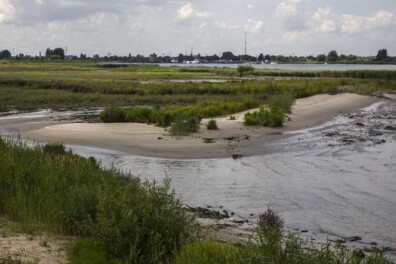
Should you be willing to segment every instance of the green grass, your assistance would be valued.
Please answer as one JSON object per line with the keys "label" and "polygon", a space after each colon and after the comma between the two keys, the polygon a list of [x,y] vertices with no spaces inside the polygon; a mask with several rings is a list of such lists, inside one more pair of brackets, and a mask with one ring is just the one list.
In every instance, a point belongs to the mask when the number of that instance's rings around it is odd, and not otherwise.
{"label": "green grass", "polygon": [[105,245],[103,243],[89,239],[83,239],[77,241],[71,245],[68,253],[69,259],[69,264],[110,264],[115,263],[113,264],[119,263],[119,260],[115,259],[108,255]]}

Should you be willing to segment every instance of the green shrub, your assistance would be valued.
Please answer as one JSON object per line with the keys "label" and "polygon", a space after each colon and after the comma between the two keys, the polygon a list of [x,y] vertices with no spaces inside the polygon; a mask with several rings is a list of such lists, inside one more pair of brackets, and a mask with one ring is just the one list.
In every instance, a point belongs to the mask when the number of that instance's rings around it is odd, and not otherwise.
{"label": "green shrub", "polygon": [[190,133],[194,133],[198,131],[199,126],[199,122],[198,118],[194,117],[191,117],[187,119],[178,118],[175,122],[171,124],[170,131],[171,134],[178,135],[186,135]]}
{"label": "green shrub", "polygon": [[144,123],[155,123],[156,121],[155,110],[151,108],[145,107],[135,107],[127,111],[127,115],[126,120],[127,122]]}
{"label": "green shrub", "polygon": [[265,234],[267,230],[274,229],[282,230],[283,228],[284,222],[282,218],[274,211],[268,207],[267,211],[259,215],[258,228]]}
{"label": "green shrub", "polygon": [[210,130],[216,130],[218,129],[216,120],[213,119],[209,120],[209,121],[207,125],[207,129]]}
{"label": "green shrub", "polygon": [[123,108],[116,106],[110,106],[112,107],[108,107],[103,111],[101,112],[100,117],[101,121],[105,123],[112,123],[125,122],[126,120],[126,112]]}
{"label": "green shrub", "polygon": [[250,72],[250,74],[254,72],[254,67],[250,65],[239,65],[237,69],[237,71],[241,78],[242,76],[243,78],[243,75],[249,74]]}
{"label": "green shrub", "polygon": [[338,87],[334,86],[332,86],[328,88],[324,91],[327,93],[331,95],[335,95],[339,93],[339,91]]}
{"label": "green shrub", "polygon": [[51,144],[47,144],[42,147],[43,154],[46,156],[49,155],[64,155],[66,154],[66,150],[65,146],[61,143],[53,143]]}
{"label": "green shrub", "polygon": [[236,120],[236,117],[232,115],[229,117],[229,120]]}
{"label": "green shrub", "polygon": [[284,119],[284,114],[280,109],[276,107],[272,107],[269,111],[263,108],[260,108],[259,111],[255,111],[252,113],[248,112],[250,113],[245,114],[244,119],[244,125],[249,126],[260,126],[279,127],[283,125]]}

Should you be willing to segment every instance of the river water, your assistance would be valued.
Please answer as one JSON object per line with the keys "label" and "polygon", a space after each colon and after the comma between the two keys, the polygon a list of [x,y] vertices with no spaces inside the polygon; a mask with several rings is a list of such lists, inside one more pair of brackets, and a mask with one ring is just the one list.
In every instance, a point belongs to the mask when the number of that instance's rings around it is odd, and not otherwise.
{"label": "river water", "polygon": [[[396,71],[396,65],[383,65],[349,64],[252,64],[253,67],[259,69],[284,70],[307,71],[341,71],[364,70],[383,70]],[[160,64],[161,66],[166,67],[176,66],[183,67],[208,67],[215,68],[213,67],[222,68],[237,68],[239,64],[210,64]]]}
{"label": "river water", "polygon": [[115,167],[145,179],[161,182],[167,177],[171,179],[171,185],[184,202],[191,206],[212,207],[219,210],[225,209],[239,216],[256,221],[258,213],[262,212],[269,206],[278,211],[283,217],[287,226],[293,230],[306,230],[315,236],[328,237],[342,237],[361,236],[363,243],[377,242],[381,246],[396,248],[396,132],[389,127],[396,128],[396,101],[378,103],[348,116],[340,115],[332,121],[316,128],[294,132],[291,137],[275,144],[279,144],[283,151],[274,154],[249,157],[236,160],[230,159],[182,160],[163,159],[140,157],[107,150],[75,146],[71,146],[73,150],[84,156],[93,156],[102,161],[103,165]]}

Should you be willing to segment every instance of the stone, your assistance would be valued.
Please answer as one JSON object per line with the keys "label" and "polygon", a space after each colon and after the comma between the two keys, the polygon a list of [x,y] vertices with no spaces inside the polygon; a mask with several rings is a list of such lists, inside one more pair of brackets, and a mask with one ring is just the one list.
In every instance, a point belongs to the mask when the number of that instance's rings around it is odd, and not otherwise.
{"label": "stone", "polygon": [[349,237],[348,240],[348,241],[353,242],[362,240],[362,238],[358,236],[351,236],[353,237]]}

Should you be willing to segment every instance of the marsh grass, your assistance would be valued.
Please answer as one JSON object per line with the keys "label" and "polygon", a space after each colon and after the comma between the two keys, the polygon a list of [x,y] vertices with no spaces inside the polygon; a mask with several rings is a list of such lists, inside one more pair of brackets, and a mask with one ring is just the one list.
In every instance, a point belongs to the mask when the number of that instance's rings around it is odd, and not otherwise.
{"label": "marsh grass", "polygon": [[[172,106],[179,107],[209,104],[227,104],[231,106],[233,102],[254,101],[260,105],[269,103],[279,97],[300,98],[322,93],[328,93],[353,92],[363,94],[371,94],[378,91],[395,90],[395,80],[379,79],[352,79],[348,78],[332,79],[288,80],[270,80],[232,81],[224,83],[170,83],[165,80],[152,82],[138,82],[148,80],[159,80],[156,78],[174,78],[173,74],[182,74],[176,77],[181,79],[196,78],[222,78],[220,74],[227,73],[229,69],[210,69],[210,76],[202,76],[200,72],[190,72],[190,77],[176,67],[140,66],[129,66],[125,68],[108,69],[100,72],[97,67],[89,64],[85,65],[63,64],[56,63],[48,64],[13,64],[0,67],[0,111],[17,110],[27,110],[48,108],[59,109],[74,109],[84,107],[106,107],[114,105],[133,106],[167,107]],[[233,108],[228,110],[220,112],[220,114],[232,114]],[[286,107],[278,106],[286,111]]]}
{"label": "marsh grass", "polygon": [[114,169],[109,170],[101,169],[97,162],[77,156],[70,151],[65,152],[61,151],[59,145],[41,147],[41,146],[28,147],[24,142],[0,139],[0,215],[19,223],[24,231],[48,231],[57,234],[91,238],[106,247],[106,253],[113,258],[122,260],[126,263],[156,263],[169,261],[179,248],[193,238],[196,230],[193,218],[187,214],[166,181],[163,185],[147,182],[141,182],[138,178],[126,177],[120,172]]}
{"label": "marsh grass", "polygon": [[244,117],[244,125],[249,126],[259,126],[274,127],[278,127],[282,126],[284,121],[285,115],[283,111],[279,108],[277,107],[273,107],[269,110],[262,107],[257,111],[251,112],[246,113]]}

